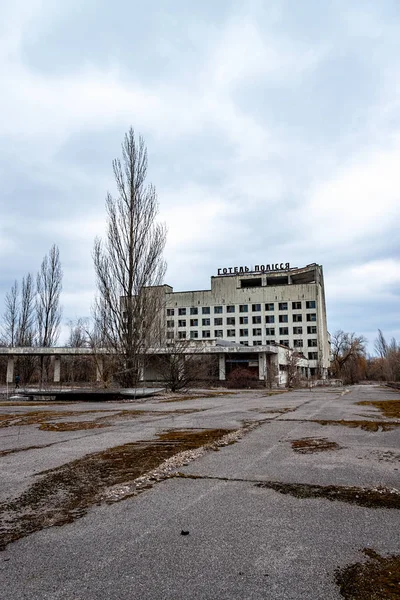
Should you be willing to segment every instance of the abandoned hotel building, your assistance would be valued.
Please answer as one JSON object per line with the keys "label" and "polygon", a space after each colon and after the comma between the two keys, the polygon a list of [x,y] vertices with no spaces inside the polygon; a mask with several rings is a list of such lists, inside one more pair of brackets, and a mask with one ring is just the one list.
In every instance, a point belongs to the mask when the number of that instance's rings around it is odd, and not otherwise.
{"label": "abandoned hotel building", "polygon": [[298,367],[305,376],[326,377],[330,362],[330,346],[327,325],[323,273],[322,266],[314,263],[302,268],[291,268],[288,262],[270,265],[257,265],[253,268],[245,267],[220,268],[217,275],[211,277],[211,290],[174,292],[172,287],[167,285],[161,286],[165,294],[163,324],[167,342],[173,340],[184,340],[193,341],[188,346],[202,348],[202,353],[219,354],[219,379],[225,379],[230,369],[238,365],[258,367],[259,379],[265,379],[268,368],[275,364],[277,374],[277,383],[285,383],[285,367],[291,354],[295,353]]}
{"label": "abandoned hotel building", "polygon": [[[170,285],[162,285],[157,288],[161,293],[163,306],[157,328],[162,334],[163,342],[150,349],[143,360],[141,379],[147,381],[155,381],[163,379],[157,367],[157,355],[169,355],[178,345],[183,367],[187,354],[208,356],[213,366],[213,377],[222,381],[228,377],[232,369],[241,366],[251,369],[258,374],[258,378],[272,385],[283,385],[287,383],[289,368],[294,367],[304,377],[326,378],[330,362],[330,344],[327,326],[323,273],[322,266],[313,263],[303,268],[291,268],[288,262],[271,265],[257,265],[253,268],[245,267],[220,268],[217,275],[211,277],[211,290],[175,292]],[[0,348],[0,354],[8,356],[6,382],[13,383],[14,359],[23,354],[41,355],[51,354],[54,364],[54,382],[60,382],[60,357],[72,354],[90,354],[92,349],[78,348]],[[109,353],[100,349],[96,359],[97,379],[101,378],[103,358],[99,355]],[[176,345],[175,340],[185,342]]]}

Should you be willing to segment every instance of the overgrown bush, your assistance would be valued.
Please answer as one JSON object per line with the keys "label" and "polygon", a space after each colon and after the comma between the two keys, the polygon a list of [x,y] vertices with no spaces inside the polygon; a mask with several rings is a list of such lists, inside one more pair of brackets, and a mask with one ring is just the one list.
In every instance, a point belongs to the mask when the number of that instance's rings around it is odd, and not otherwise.
{"label": "overgrown bush", "polygon": [[238,367],[232,371],[229,375],[227,379],[227,388],[237,388],[244,389],[255,388],[259,386],[259,381],[257,376],[254,372],[249,369]]}

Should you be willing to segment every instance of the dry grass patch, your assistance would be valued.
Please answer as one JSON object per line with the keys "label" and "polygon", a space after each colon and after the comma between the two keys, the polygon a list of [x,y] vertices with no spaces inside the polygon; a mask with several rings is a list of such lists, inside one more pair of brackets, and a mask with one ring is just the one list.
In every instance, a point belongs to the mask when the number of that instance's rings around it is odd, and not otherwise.
{"label": "dry grass patch", "polygon": [[217,397],[231,395],[236,393],[234,392],[223,391],[221,392],[213,392],[206,394],[202,394],[180,395],[175,396],[165,399],[159,401],[162,403],[181,402],[200,399],[205,399]]}
{"label": "dry grass patch", "polygon": [[291,445],[293,450],[298,453],[305,454],[335,450],[339,450],[341,446],[335,442],[329,440],[325,438],[304,438],[300,439],[291,441]]}
{"label": "dry grass patch", "polygon": [[372,406],[380,410],[382,415],[389,418],[400,418],[400,400],[385,400],[383,401],[362,401],[357,403],[357,405],[366,406]]}
{"label": "dry grass patch", "polygon": [[340,589],[341,595],[347,600],[394,600],[400,598],[400,556],[392,555],[387,557],[383,557],[373,550],[367,548],[362,551],[370,560],[349,565],[341,569],[337,569],[335,573],[335,580]]}
{"label": "dry grass patch", "polygon": [[70,422],[47,423],[42,423],[39,428],[40,430],[56,432],[76,431],[103,428],[111,425],[107,423],[101,423],[94,421],[72,421]]}
{"label": "dry grass patch", "polygon": [[341,426],[345,426],[351,428],[360,428],[365,431],[373,432],[382,431],[390,431],[395,428],[400,426],[400,422],[360,420],[359,421],[355,420],[313,420],[310,422],[314,422],[324,426],[329,425]]}
{"label": "dry grass patch", "polygon": [[341,486],[324,486],[308,484],[294,483],[287,483],[269,481],[256,484],[256,487],[272,489],[282,494],[289,495],[302,499],[323,499],[344,502],[370,508],[400,509],[400,492],[395,489],[390,489],[382,487],[368,488]]}
{"label": "dry grass patch", "polygon": [[232,430],[215,429],[211,430],[170,430],[159,435],[157,440],[145,440],[114,447],[97,453],[90,454],[57,468],[39,473],[40,479],[32,485],[17,499],[0,504],[0,513],[2,517],[0,528],[0,549],[4,549],[8,544],[29,534],[54,525],[61,526],[83,516],[92,505],[111,500],[104,500],[106,490],[113,486],[130,482],[157,467],[167,459],[183,451],[195,449],[220,439]]}

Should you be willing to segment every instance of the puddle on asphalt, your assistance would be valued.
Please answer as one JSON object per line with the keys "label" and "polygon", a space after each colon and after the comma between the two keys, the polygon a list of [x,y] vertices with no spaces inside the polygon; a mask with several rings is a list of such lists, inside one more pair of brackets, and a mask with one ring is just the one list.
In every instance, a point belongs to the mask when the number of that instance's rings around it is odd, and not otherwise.
{"label": "puddle on asphalt", "polygon": [[292,440],[291,443],[292,448],[295,452],[303,454],[307,454],[341,449],[343,447],[338,444],[325,438],[300,438],[302,439]]}
{"label": "puddle on asphalt", "polygon": [[377,508],[400,509],[400,492],[395,489],[390,489],[382,487],[370,488],[339,486],[330,485],[326,486],[307,484],[267,481],[258,483],[257,482],[256,487],[271,489],[282,494],[293,496],[300,499],[326,499],[332,501],[339,501],[370,508]]}
{"label": "puddle on asphalt", "polygon": [[0,504],[0,514],[2,518],[0,529],[0,549],[4,549],[8,544],[29,534],[51,526],[59,526],[69,523],[85,515],[90,506],[101,503],[101,497],[108,488],[115,485],[130,482],[157,467],[167,459],[183,451],[192,450],[216,441],[232,431],[224,429],[211,429],[209,430],[171,430],[160,434],[157,440],[140,441],[110,448],[101,452],[90,454],[74,461],[53,469],[39,473],[40,479],[29,487],[20,497]]}
{"label": "puddle on asphalt", "polygon": [[394,555],[383,557],[373,550],[367,548],[362,551],[370,560],[349,565],[341,569],[337,569],[335,573],[335,579],[341,594],[346,600],[394,600],[400,598],[400,556]]}

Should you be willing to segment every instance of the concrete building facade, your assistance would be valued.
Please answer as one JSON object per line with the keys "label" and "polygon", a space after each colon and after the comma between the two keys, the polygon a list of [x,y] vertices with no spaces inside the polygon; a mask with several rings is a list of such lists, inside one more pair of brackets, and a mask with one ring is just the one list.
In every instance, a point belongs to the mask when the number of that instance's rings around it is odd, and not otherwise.
{"label": "concrete building facade", "polygon": [[280,345],[292,349],[307,359],[311,375],[326,376],[330,361],[330,347],[327,323],[323,274],[322,266],[314,263],[302,268],[291,268],[288,262],[274,265],[256,265],[253,270],[248,267],[232,267],[218,269],[218,274],[211,277],[211,290],[175,292],[171,286],[162,286],[165,294],[165,311],[163,323],[167,341],[175,339],[199,341],[224,340],[247,346],[261,346]]}

